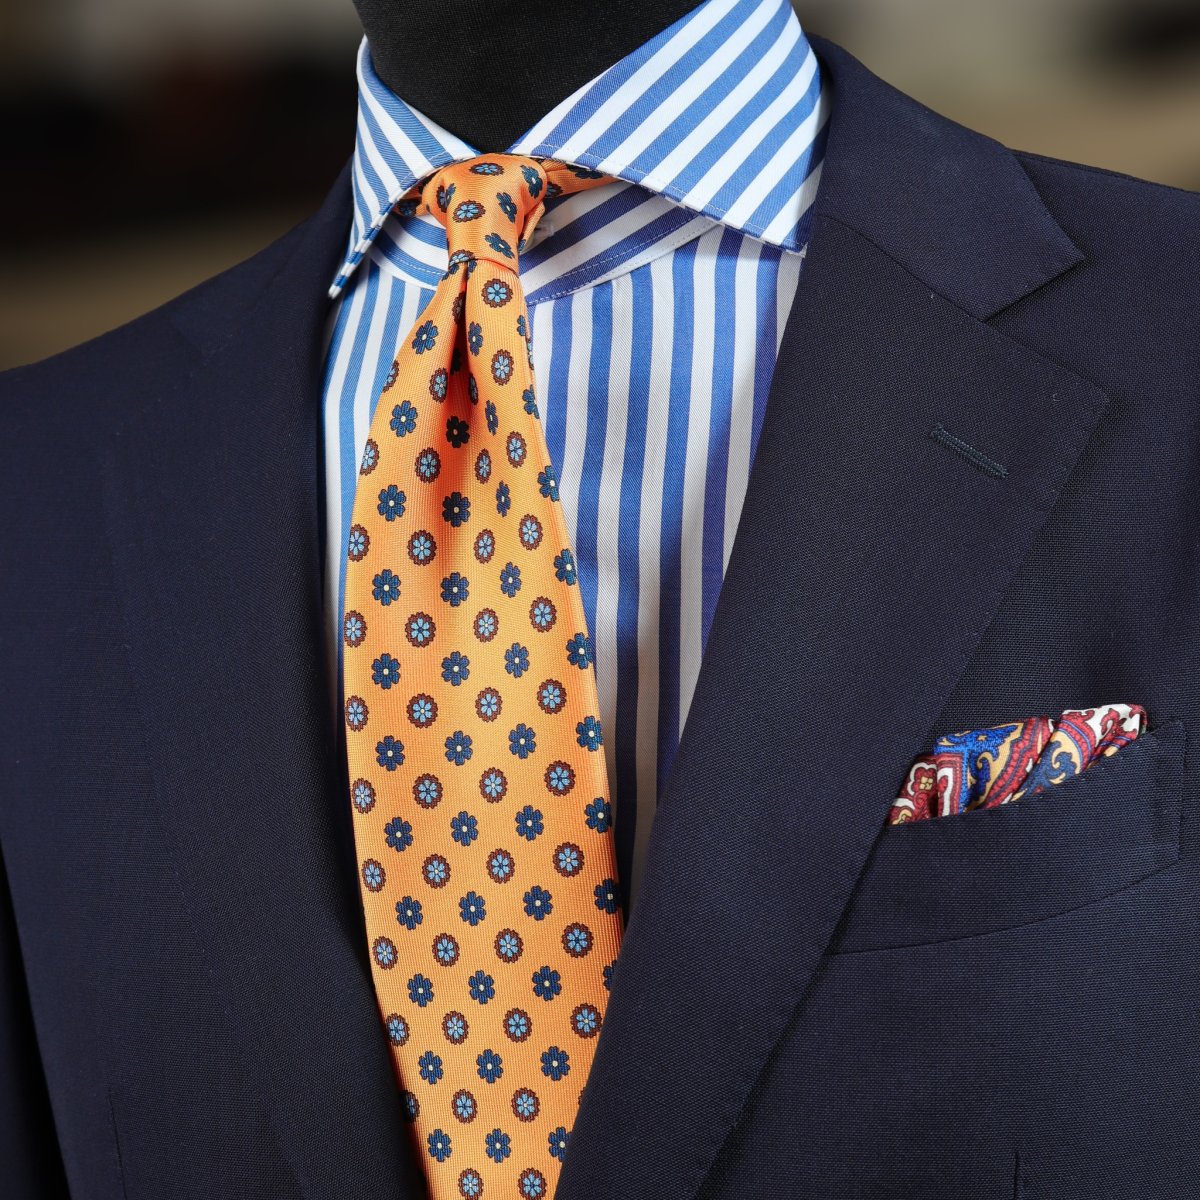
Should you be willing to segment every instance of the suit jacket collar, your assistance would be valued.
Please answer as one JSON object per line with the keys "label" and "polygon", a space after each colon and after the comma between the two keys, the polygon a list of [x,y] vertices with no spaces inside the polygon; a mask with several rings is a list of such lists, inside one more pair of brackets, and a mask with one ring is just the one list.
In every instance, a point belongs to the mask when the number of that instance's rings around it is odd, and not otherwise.
{"label": "suit jacket collar", "polygon": [[[817,42],[835,94],[828,167],[800,289],[784,335],[745,506],[676,763],[656,815],[643,887],[616,970],[611,1004],[560,1181],[559,1200],[691,1200],[790,1022],[803,1022],[803,999],[910,759],[920,749],[1106,403],[1094,386],[997,332],[984,319],[1082,260],[1009,153],[893,92],[835,46]],[[148,752],[219,1011],[244,1037],[260,1093],[306,1197],[343,1195],[348,1178],[370,1179],[376,1197],[420,1195],[370,978],[340,755],[331,731],[320,585],[320,350],[328,284],[351,220],[344,178],[319,214],[254,261],[176,304],[171,319],[201,352],[181,356],[173,393],[148,398],[136,413],[150,456],[115,438],[106,452],[104,501],[127,608],[129,649],[146,726]],[[1003,478],[982,473],[928,436],[939,423],[1007,466]]]}

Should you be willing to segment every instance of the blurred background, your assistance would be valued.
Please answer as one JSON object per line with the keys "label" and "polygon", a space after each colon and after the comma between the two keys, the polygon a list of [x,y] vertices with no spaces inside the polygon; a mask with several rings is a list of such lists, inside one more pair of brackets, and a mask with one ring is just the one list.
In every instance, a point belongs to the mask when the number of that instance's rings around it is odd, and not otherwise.
{"label": "blurred background", "polygon": [[[262,247],[315,207],[353,147],[355,111],[354,54],[361,34],[350,0],[0,0],[0,369],[43,357],[130,319]],[[847,47],[878,74],[938,110],[1013,146],[1200,190],[1200,0],[795,0],[802,25]]]}

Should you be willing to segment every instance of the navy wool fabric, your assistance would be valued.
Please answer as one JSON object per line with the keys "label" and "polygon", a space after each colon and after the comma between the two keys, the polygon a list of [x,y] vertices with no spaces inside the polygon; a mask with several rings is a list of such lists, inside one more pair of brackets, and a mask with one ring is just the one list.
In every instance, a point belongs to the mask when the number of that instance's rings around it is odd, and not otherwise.
{"label": "navy wool fabric", "polygon": [[[1200,1173],[1200,776],[1200,198],[1116,175],[1006,150],[902,97],[829,42],[815,39],[834,107],[808,258],[783,342],[741,521],[681,746],[659,807],[609,1009],[558,1189],[559,1200],[851,1200],[1165,1200],[1194,1194]],[[321,212],[253,259],[108,337],[0,379],[0,488],[5,516],[0,604],[0,834],[5,890],[0,916],[0,1172],[5,1196],[117,1198],[421,1196],[368,972],[340,745],[330,732],[320,589],[319,359],[326,290],[351,218],[344,174]],[[909,761],[941,733],[1111,700],[1144,704],[1151,730],[1098,769],[1010,807],[890,829],[882,825]]]}

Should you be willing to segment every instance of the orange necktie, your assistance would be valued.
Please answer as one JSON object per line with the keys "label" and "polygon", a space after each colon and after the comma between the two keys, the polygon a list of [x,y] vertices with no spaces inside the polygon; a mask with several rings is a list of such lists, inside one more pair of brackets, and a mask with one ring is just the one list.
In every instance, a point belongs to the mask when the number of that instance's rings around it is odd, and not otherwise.
{"label": "orange necktie", "polygon": [[399,351],[371,421],[349,535],[344,626],[344,695],[354,826],[374,982],[408,1117],[434,1200],[477,1197],[536,1200],[552,1196],[606,1007],[607,981],[622,938],[612,827],[590,639],[533,385],[529,320],[517,272],[517,256],[551,196],[608,183],[611,178],[551,161],[498,154],[444,167],[406,198],[412,211],[432,213],[447,229],[449,269]]}

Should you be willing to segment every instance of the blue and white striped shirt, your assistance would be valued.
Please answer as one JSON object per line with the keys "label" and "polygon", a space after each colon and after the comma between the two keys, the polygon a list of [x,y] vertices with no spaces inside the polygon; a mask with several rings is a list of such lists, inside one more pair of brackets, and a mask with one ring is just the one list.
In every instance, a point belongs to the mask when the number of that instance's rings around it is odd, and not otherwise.
{"label": "blue and white striped shirt", "polygon": [[[583,605],[595,646],[597,683],[621,877],[635,894],[656,802],[678,745],[740,513],[785,321],[795,294],[820,170],[827,111],[818,62],[787,0],[709,0],[561,102],[507,151],[566,160],[619,177],[619,182],[560,198],[546,212],[520,256],[542,419],[577,562]],[[359,117],[353,169],[354,222],[345,260],[333,284],[324,385],[327,598],[332,655],[340,668],[345,552],[358,468],[372,413],[400,339],[411,329],[447,266],[445,231],[433,217],[401,217],[392,211],[397,199],[437,167],[480,153],[408,106],[377,79],[365,41],[359,53]]]}

